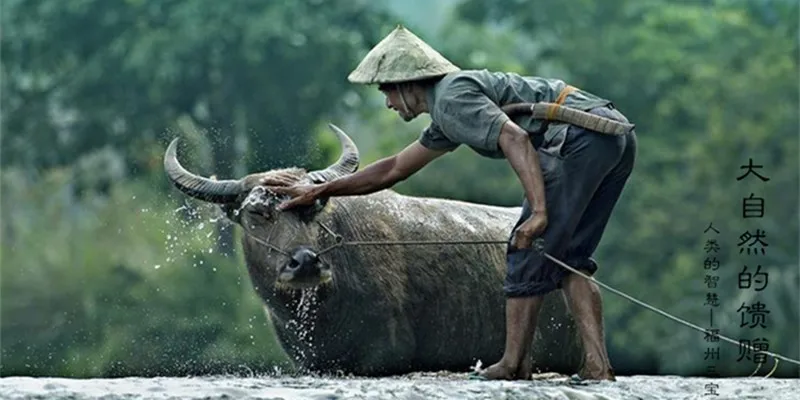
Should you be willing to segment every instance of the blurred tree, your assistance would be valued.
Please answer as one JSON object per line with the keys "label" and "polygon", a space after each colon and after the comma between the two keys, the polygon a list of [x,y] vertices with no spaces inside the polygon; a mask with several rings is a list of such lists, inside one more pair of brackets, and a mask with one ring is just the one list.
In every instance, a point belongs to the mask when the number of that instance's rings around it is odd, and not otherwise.
{"label": "blurred tree", "polygon": [[225,258],[213,251],[216,216],[208,206],[175,208],[144,181],[116,183],[109,189],[107,202],[89,195],[79,200],[70,199],[80,168],[52,169],[37,183],[26,181],[20,168],[4,168],[2,176],[3,208],[2,276],[0,302],[3,375],[87,377],[143,376],[177,376],[230,373],[269,372],[288,360],[277,343],[258,297],[254,293],[241,257]]}
{"label": "blurred tree", "polygon": [[[797,277],[790,266],[797,265],[798,143],[796,133],[798,122],[798,82],[797,1],[728,1],[682,2],[617,0],[535,1],[520,0],[512,2],[466,0],[459,8],[460,15],[473,23],[508,25],[536,44],[525,61],[529,73],[551,75],[610,99],[638,126],[639,156],[631,183],[620,202],[597,256],[606,267],[601,277],[614,286],[640,293],[664,293],[660,298],[647,299],[699,323],[708,320],[708,309],[702,306],[708,290],[703,283],[702,232],[711,220],[724,233],[725,255],[721,258],[719,295],[725,305],[722,334],[746,337],[754,332],[739,329],[735,314],[745,293],[737,291],[736,282],[743,263],[753,261],[738,254],[739,234],[759,228],[772,232],[771,253],[757,260],[776,276],[787,277],[759,297],[778,308],[792,291],[797,306]],[[682,329],[676,336],[674,323],[632,304],[613,301],[607,308],[612,349],[624,359],[621,368],[658,368],[667,373],[704,373],[702,352],[706,345],[700,333]],[[777,317],[765,334],[774,350],[797,355],[797,312]],[[760,220],[743,220],[740,200],[754,192],[767,200],[771,211]],[[750,157],[770,170],[771,182],[739,182],[735,179]],[[751,365],[730,362],[718,370],[728,373],[752,373]],[[778,373],[796,377],[797,367],[783,364]],[[664,345],[664,337],[680,338],[681,348]],[[496,54],[491,47],[485,47],[490,59]]]}
{"label": "blurred tree", "polygon": [[[337,143],[325,125],[337,122],[354,137],[368,162],[396,151],[415,139],[429,120],[426,115],[407,125],[387,109],[375,88],[349,84],[345,77],[371,45],[401,21],[463,68],[486,68],[557,77],[612,99],[639,126],[639,161],[597,255],[602,265],[597,279],[700,325],[707,324],[703,231],[711,220],[720,231],[719,307],[714,318],[723,335],[752,339],[762,332],[739,327],[738,307],[761,299],[771,311],[765,333],[771,350],[790,355],[798,353],[797,248],[798,83],[797,2],[790,0],[676,2],[615,0],[531,1],[462,1],[461,14],[448,21],[442,14],[454,1],[426,8],[417,3],[303,1],[299,2],[99,1],[4,1],[0,113],[2,173],[2,352],[4,374],[84,376],[195,374],[235,371],[240,364],[262,372],[282,359],[250,285],[240,259],[220,257],[214,248],[217,217],[183,202],[184,196],[167,196],[161,161],[166,142],[178,134],[188,138],[181,160],[200,173],[224,177],[289,164],[321,164],[337,156]],[[605,292],[608,338],[614,363],[621,373],[705,373],[703,335]],[[511,205],[520,204],[522,190],[505,160],[485,160],[463,147],[397,187],[405,193]],[[755,262],[771,273],[766,291],[737,290],[738,273]],[[739,255],[740,234],[766,229],[770,246],[765,257]],[[736,362],[738,348],[720,342],[723,359],[716,364],[723,373],[751,374],[756,365]],[[752,192],[765,198],[768,211],[763,219],[741,219],[741,199]],[[770,182],[735,180],[750,157],[764,166]],[[401,10],[406,19],[385,24],[385,9]],[[778,376],[797,376],[796,367],[781,362]]]}
{"label": "blurred tree", "polygon": [[[356,62],[390,27],[384,14],[365,0],[333,3],[316,0],[285,2],[242,1],[230,2],[168,1],[161,2],[84,0],[75,2],[48,0],[35,2],[13,1],[4,2],[2,50],[3,86],[2,165],[20,164],[45,168],[70,164],[83,154],[108,145],[125,150],[126,164],[134,176],[151,171],[162,175],[160,160],[166,141],[177,135],[168,130],[177,118],[188,115],[204,135],[201,141],[211,148],[212,159],[186,162],[200,171],[226,179],[249,171],[298,163],[298,155],[308,147],[309,130],[316,121],[333,110],[348,83],[345,78]],[[231,250],[230,235],[220,237],[221,251]]]}

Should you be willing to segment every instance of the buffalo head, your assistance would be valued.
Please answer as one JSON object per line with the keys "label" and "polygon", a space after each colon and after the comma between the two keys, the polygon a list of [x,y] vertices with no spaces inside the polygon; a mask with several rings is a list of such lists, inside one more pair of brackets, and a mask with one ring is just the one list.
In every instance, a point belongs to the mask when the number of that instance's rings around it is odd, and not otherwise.
{"label": "buffalo head", "polygon": [[312,206],[290,211],[279,211],[275,208],[286,197],[269,192],[259,183],[266,177],[278,177],[284,182],[306,184],[328,181],[351,174],[359,168],[359,152],[355,144],[341,129],[331,124],[330,128],[337,135],[342,148],[342,153],[336,162],[324,169],[308,172],[300,168],[289,168],[251,174],[237,180],[215,180],[199,176],[185,169],[176,158],[178,138],[171,142],[165,154],[164,165],[167,176],[179,190],[189,196],[207,202],[218,204],[228,218],[242,227],[245,233],[245,254],[257,268],[250,272],[264,285],[271,284],[282,289],[296,289],[316,286],[330,282],[333,276],[330,266],[319,257],[318,252],[323,248],[333,243],[335,238],[316,218],[325,210],[327,201],[323,199]]}

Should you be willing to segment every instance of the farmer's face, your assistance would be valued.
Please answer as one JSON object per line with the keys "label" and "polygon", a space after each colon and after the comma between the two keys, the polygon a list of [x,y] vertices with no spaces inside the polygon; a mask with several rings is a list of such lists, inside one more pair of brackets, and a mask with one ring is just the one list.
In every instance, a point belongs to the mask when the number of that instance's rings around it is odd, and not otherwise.
{"label": "farmer's face", "polygon": [[387,84],[385,85],[381,85],[380,90],[385,96],[385,103],[388,108],[397,111],[397,112],[403,120],[407,122],[412,120],[420,113],[418,100],[414,93],[409,86],[402,86],[391,84]]}

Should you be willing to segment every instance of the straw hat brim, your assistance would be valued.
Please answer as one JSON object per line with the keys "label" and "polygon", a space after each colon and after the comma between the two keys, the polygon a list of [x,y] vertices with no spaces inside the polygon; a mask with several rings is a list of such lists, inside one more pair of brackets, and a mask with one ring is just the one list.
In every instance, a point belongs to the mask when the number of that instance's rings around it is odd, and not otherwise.
{"label": "straw hat brim", "polygon": [[461,71],[459,68],[418,37],[401,25],[400,25],[371,49],[357,67],[348,77],[349,81],[354,83],[369,84],[394,83],[418,80],[442,76],[452,72]]}

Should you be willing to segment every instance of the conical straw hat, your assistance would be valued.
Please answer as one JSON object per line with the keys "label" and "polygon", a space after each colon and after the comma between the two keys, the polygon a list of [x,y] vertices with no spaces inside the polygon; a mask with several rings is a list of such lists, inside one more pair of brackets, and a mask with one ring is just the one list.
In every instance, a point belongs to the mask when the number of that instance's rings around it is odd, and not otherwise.
{"label": "conical straw hat", "polygon": [[460,69],[415,35],[400,24],[395,29],[369,52],[357,67],[348,77],[349,81],[354,83],[371,84],[392,83],[436,77],[460,70]]}

